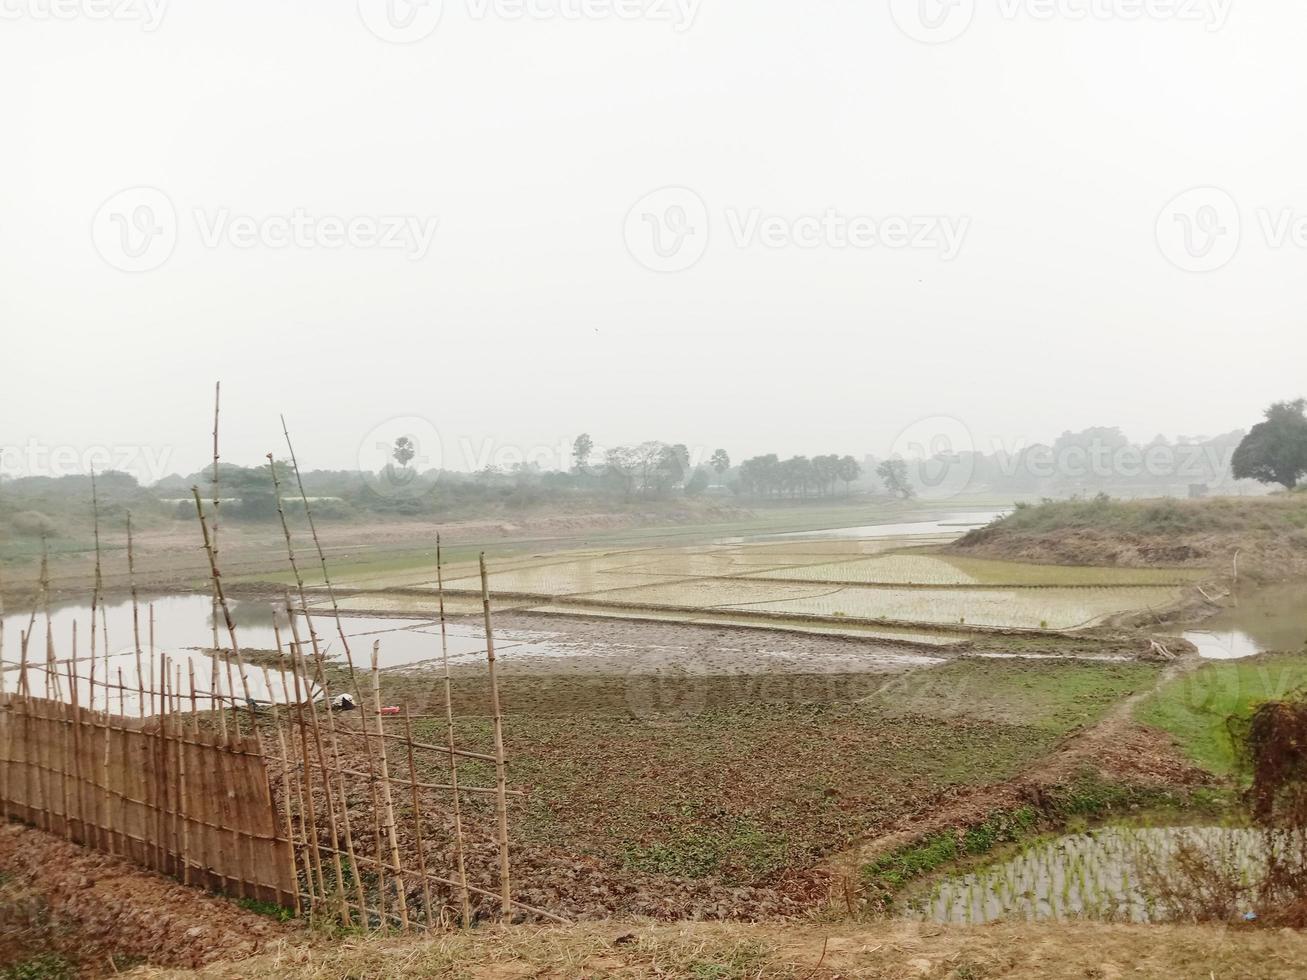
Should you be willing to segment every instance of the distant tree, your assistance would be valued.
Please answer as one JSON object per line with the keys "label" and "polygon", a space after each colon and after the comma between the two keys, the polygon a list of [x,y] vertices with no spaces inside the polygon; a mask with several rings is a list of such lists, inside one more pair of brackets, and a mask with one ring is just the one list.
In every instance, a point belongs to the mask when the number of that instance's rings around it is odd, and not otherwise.
{"label": "distant tree", "polygon": [[888,459],[879,464],[876,471],[890,494],[905,500],[915,496],[915,491],[909,482],[906,462],[901,459]]}
{"label": "distant tree", "polygon": [[702,495],[709,485],[709,476],[704,468],[700,467],[695,469],[694,473],[686,483],[684,490],[687,497],[696,497]]}
{"label": "distant tree", "polygon": [[619,446],[607,451],[605,458],[607,476],[621,490],[624,499],[629,500],[636,485],[636,474],[641,462],[636,448]]}
{"label": "distant tree", "polygon": [[588,462],[594,448],[593,441],[588,433],[582,433],[573,441],[572,453],[574,468],[579,474],[587,471]]}
{"label": "distant tree", "polygon": [[1233,475],[1239,479],[1252,478],[1264,483],[1275,483],[1292,490],[1307,472],[1307,399],[1300,398],[1295,400],[1275,403],[1265,411],[1265,420],[1252,428],[1236,449],[1231,459]]}
{"label": "distant tree", "polygon": [[397,437],[391,454],[393,459],[402,467],[406,467],[416,454],[416,450],[410,437],[401,435]]}
{"label": "distant tree", "polygon": [[837,461],[837,477],[846,484],[846,495],[850,492],[852,482],[858,479],[861,474],[861,467],[855,458],[849,455],[845,455]]}
{"label": "distant tree", "polygon": [[720,476],[730,469],[730,459],[726,450],[718,448],[713,454],[710,460],[710,464],[715,471]]}

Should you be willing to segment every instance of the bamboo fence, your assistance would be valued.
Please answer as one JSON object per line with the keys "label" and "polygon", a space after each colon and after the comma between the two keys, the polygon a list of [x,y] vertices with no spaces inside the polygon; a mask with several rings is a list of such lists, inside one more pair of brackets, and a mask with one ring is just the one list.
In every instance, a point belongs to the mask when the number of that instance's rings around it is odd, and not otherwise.
{"label": "bamboo fence", "polygon": [[[299,604],[288,591],[273,611],[277,651],[260,651],[253,662],[241,646],[219,569],[216,522],[207,513],[198,487],[192,490],[211,579],[214,648],[201,654],[156,651],[153,606],[149,608],[148,648],[142,643],[130,519],[127,554],[132,603],[134,678],[112,670],[107,623],[97,632],[94,611],[103,611],[96,500],[97,555],[89,658],[78,656],[75,623],[70,657],[57,658],[50,624],[48,561],[43,557],[41,597],[46,619],[44,660],[31,656],[38,621],[35,606],[21,635],[16,691],[6,693],[6,671],[0,670],[0,814],[211,890],[365,928],[427,929],[523,914],[555,921],[565,920],[514,898],[509,857],[508,798],[523,794],[509,788],[484,557],[481,563],[489,733],[484,752],[458,746],[450,687],[440,540],[436,541],[442,671],[432,681],[445,710],[433,741],[415,739],[411,711],[384,705],[376,641],[367,667],[357,669],[288,432],[290,459],[330,604],[330,613],[311,611],[282,500],[275,461],[268,457]],[[330,617],[345,662],[328,659],[317,625]],[[209,667],[209,688],[197,683],[196,662]],[[215,403],[214,481],[217,477],[217,407]],[[467,778],[469,771],[483,774],[486,786]],[[386,731],[387,717],[403,729]],[[353,701],[344,711],[338,693]]]}

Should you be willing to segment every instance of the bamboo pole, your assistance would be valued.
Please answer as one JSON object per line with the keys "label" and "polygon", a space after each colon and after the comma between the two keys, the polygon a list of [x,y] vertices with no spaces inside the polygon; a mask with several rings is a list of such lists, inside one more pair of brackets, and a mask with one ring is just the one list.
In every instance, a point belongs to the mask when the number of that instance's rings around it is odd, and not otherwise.
{"label": "bamboo pole", "polygon": [[[436,562],[445,709],[447,728],[447,741],[450,747],[449,765],[455,835],[457,874],[460,885],[460,897],[463,929],[470,928],[471,922],[470,900],[467,885],[465,850],[458,779],[457,757],[453,750],[455,739],[451,681],[448,654],[447,624],[444,598],[442,542],[438,532],[436,538]],[[412,739],[409,732],[410,748]]]}
{"label": "bamboo pole", "polygon": [[[187,790],[186,741],[182,736],[174,739],[175,761],[175,785],[172,838],[178,849],[177,860],[180,865],[179,873],[174,872],[188,885],[190,877],[189,854],[189,833],[186,802]],[[181,665],[177,664],[175,670],[175,682],[173,686],[173,700],[171,711],[175,733],[179,732],[183,723],[178,720],[184,696],[183,691]]]}
{"label": "bamboo pole", "polygon": [[[337,634],[343,649],[356,704],[361,712],[365,703],[352,655],[352,650],[344,630],[339,609],[327,564],[295,453],[283,415],[281,419],[293,471],[325,585],[330,599]],[[379,816],[380,805],[376,783],[377,764],[375,750],[371,740],[365,737],[364,742],[370,776],[369,785],[373,816],[375,853],[380,856],[382,849]],[[385,912],[384,878],[379,883],[379,903]],[[307,614],[307,606],[301,589],[302,601]]]}
{"label": "bamboo pole", "polygon": [[[135,574],[134,553],[134,539],[130,511],[127,515],[127,556],[132,608],[133,640],[138,681],[143,680],[142,646],[140,626],[139,607],[139,598]],[[143,700],[139,708],[142,717],[144,717],[144,706]],[[105,647],[107,656],[108,648],[108,643],[106,638]]]}
{"label": "bamboo pole", "polygon": [[[385,810],[386,830],[391,858],[396,878],[397,903],[403,928],[407,929],[409,924],[406,893],[399,853],[392,796],[390,789],[388,759],[384,740],[380,740],[380,769],[382,782],[381,787]],[[380,640],[373,642],[371,663],[372,690],[379,731],[381,724],[381,708],[379,662]]]}
{"label": "bamboo pole", "polygon": [[[213,524],[213,553],[216,559],[218,552],[218,544],[220,505],[219,432],[220,410],[220,381],[216,381],[215,386],[213,437],[212,492]],[[215,652],[219,647],[219,598],[216,585],[213,590],[212,613],[212,641]]]}
{"label": "bamboo pole", "polygon": [[[350,920],[344,886],[335,795],[327,768],[322,738],[315,705],[310,701],[309,709],[315,748],[320,769],[323,774],[323,787],[328,810],[328,823],[331,840],[331,852],[335,877],[336,900],[342,924],[348,925]],[[303,655],[297,627],[292,616],[290,622],[292,634],[291,654],[297,669],[303,669]]]}
{"label": "bamboo pole", "polygon": [[511,917],[510,869],[509,865],[505,755],[503,737],[502,714],[497,684],[496,663],[490,601],[484,551],[479,558],[489,686],[491,702],[495,756],[500,867],[501,901],[504,920],[509,921]]}
{"label": "bamboo pole", "polygon": [[[343,776],[338,772],[341,825],[354,879],[357,903],[361,911],[365,906],[365,898],[361,879],[357,873],[357,860],[348,803],[347,789]],[[327,728],[332,757],[338,770],[341,766],[341,758],[334,717],[328,698],[326,705]],[[313,650],[315,671],[314,676],[315,681],[326,697],[326,680],[322,656],[315,644]],[[300,643],[294,617],[290,614],[288,621],[303,663],[303,649]],[[316,724],[316,708],[310,700],[310,709],[314,714]],[[348,925],[348,906],[346,906],[346,924]],[[324,782],[330,779],[324,771]]]}
{"label": "bamboo pole", "polygon": [[[129,774],[133,771],[128,764],[125,713],[125,688],[122,668],[117,668],[117,674],[119,685],[119,716],[121,720],[119,730],[121,736],[120,740],[124,787]],[[129,824],[127,795],[124,791],[119,801],[122,853],[131,856],[131,847],[129,835]],[[109,749],[106,747],[106,767],[108,767]]]}
{"label": "bamboo pole", "polygon": [[[74,663],[66,666],[70,688],[70,704],[65,707],[65,714],[70,720],[71,733],[66,732],[65,736],[71,734],[75,791],[74,795],[77,808],[82,842],[90,845],[92,840],[88,830],[88,823],[86,817],[86,787],[82,763],[82,751],[80,703],[74,659]],[[73,839],[70,820],[68,838]],[[66,743],[70,740],[66,737],[62,740]]]}
{"label": "bamboo pole", "polygon": [[[278,741],[279,759],[282,769],[282,790],[284,805],[284,820],[288,846],[290,850],[290,864],[291,880],[297,880],[298,870],[296,864],[296,840],[293,829],[292,814],[293,798],[291,786],[291,768],[279,705],[274,695],[270,671],[266,664],[262,666],[265,685],[271,704],[271,714]],[[298,888],[294,894],[296,915],[301,914],[302,909],[299,900]],[[282,694],[283,698],[288,696],[283,681]],[[357,867],[353,873],[357,882],[358,878]]]}
{"label": "bamboo pole", "polygon": [[404,709],[405,736],[408,742],[407,751],[411,785],[411,798],[413,814],[414,836],[418,854],[419,868],[422,878],[423,895],[425,908],[425,916],[428,929],[434,928],[435,923],[433,918],[432,897],[427,872],[424,843],[424,832],[422,819],[416,767],[412,742],[412,732],[408,706],[405,702]]}
{"label": "bamboo pole", "polygon": [[[90,613],[90,655],[92,664],[94,664],[97,652],[97,630],[96,615],[102,595],[102,556],[97,488],[95,470],[91,468],[90,473],[92,501],[94,547],[95,551],[94,582]],[[94,707],[94,691],[92,687],[92,707]],[[129,532],[130,538],[130,512],[128,512]],[[106,650],[108,645],[106,640]]]}
{"label": "bamboo pole", "polygon": [[[337,767],[341,765],[339,743],[326,680],[323,658],[316,629],[309,613],[303,578],[300,572],[284,508],[273,454],[268,453],[267,457],[273,484],[276,507],[283,532],[288,560],[296,581],[301,601],[301,607],[308,629],[314,664],[315,678],[327,702],[326,711],[328,732],[332,755]],[[365,898],[361,879],[357,872],[354,838],[345,782],[342,775],[339,782],[344,838],[354,877],[357,903],[360,910],[360,918],[364,919]],[[297,643],[299,642],[288,590],[284,598],[288,620]]]}
{"label": "bamboo pole", "polygon": [[223,615],[232,648],[232,655],[235,657],[242,683],[244,697],[247,703],[251,702],[245,665],[240,650],[235,627],[221,582],[221,577],[199,494],[198,487],[193,487],[192,491],[196,504],[204,540],[205,549],[209,559],[211,575]]}
{"label": "bamboo pole", "polygon": [[[326,905],[325,879],[322,874],[321,857],[317,840],[317,827],[316,806],[312,792],[307,730],[304,718],[303,703],[299,672],[292,655],[292,675],[294,679],[295,705],[300,738],[301,761],[303,773],[301,788],[304,795],[301,800],[301,823],[304,828],[308,864],[306,868],[308,890],[311,896],[310,912],[320,899]],[[284,664],[285,655],[279,628],[274,617],[274,633],[280,661]],[[304,824],[304,813],[308,814],[308,824]]]}

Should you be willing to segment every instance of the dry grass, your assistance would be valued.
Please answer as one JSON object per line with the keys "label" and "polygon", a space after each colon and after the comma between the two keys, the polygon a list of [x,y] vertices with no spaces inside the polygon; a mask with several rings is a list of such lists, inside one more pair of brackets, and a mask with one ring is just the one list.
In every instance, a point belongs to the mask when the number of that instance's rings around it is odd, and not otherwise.
{"label": "dry grass", "polygon": [[[1194,926],[1134,926],[1093,924],[1002,924],[980,928],[952,928],[896,922],[854,927],[812,924],[758,925],[685,924],[651,927],[609,922],[581,927],[489,929],[422,940],[362,938],[283,947],[280,951],[229,965],[214,964],[197,975],[210,977],[283,978],[460,977],[493,978],[695,978],[699,980],[762,978],[825,980],[842,977],[944,980],[991,978],[1039,978],[1043,980],[1085,980],[1089,978],[1297,978],[1307,957],[1307,934],[1285,931],[1276,933]],[[142,969],[136,976],[191,976]]]}

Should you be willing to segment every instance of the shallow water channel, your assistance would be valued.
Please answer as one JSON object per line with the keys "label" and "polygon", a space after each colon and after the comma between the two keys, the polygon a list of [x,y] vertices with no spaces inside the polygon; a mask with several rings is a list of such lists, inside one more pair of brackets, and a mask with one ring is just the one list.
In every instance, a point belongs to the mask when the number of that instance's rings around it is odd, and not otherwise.
{"label": "shallow water channel", "polygon": [[[143,597],[134,617],[131,600],[110,601],[97,616],[97,639],[95,707],[121,709],[129,715],[140,713],[136,689],[155,688],[166,655],[171,682],[189,692],[190,670],[195,671],[197,691],[221,695],[244,694],[246,682],[252,699],[285,702],[294,696],[293,682],[284,686],[279,673],[248,664],[244,684],[223,658],[214,667],[211,599],[203,594]],[[45,668],[47,624],[44,610],[33,619],[30,611],[5,616],[4,645],[0,655],[1,690],[16,691],[21,670],[21,634],[31,627],[34,634],[28,648],[28,688],[43,695],[49,679],[53,693],[68,701],[70,694],[70,673],[75,675],[79,704],[91,706],[90,607],[85,603],[52,605],[48,622],[58,663],[57,685]],[[378,664],[383,669],[441,662],[440,624],[434,620],[347,616],[340,620],[356,667],[370,667],[373,642],[380,641]],[[276,650],[273,605],[263,601],[237,601],[230,604],[239,643],[243,650]],[[484,630],[460,621],[446,625],[451,666],[481,663],[485,654]],[[563,651],[550,643],[551,633],[496,630],[496,649],[538,656],[557,655]],[[326,657],[344,662],[344,646],[332,617],[318,613],[312,617]],[[283,645],[292,638],[284,612],[277,614]],[[78,664],[71,664],[74,623],[77,631]],[[310,632],[302,616],[296,624],[306,644]],[[224,623],[219,629],[219,646],[230,647]],[[141,656],[136,654],[139,630]]]}
{"label": "shallow water channel", "polygon": [[1196,645],[1202,657],[1212,659],[1238,659],[1269,651],[1302,651],[1307,644],[1307,584],[1296,582],[1270,586],[1239,595],[1236,603],[1205,622],[1198,628],[1186,631],[1182,636]]}

